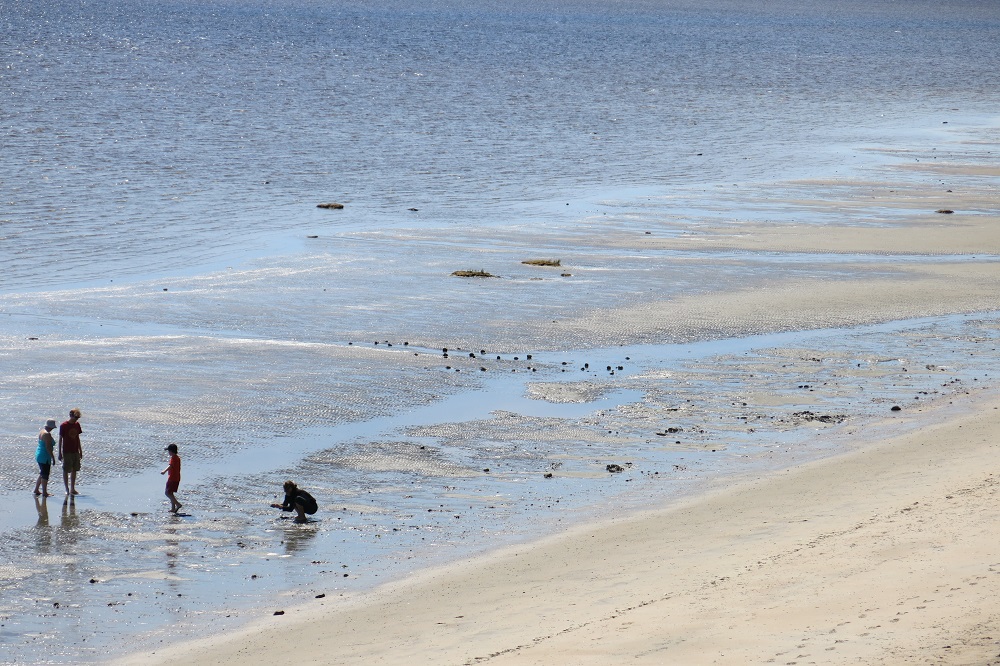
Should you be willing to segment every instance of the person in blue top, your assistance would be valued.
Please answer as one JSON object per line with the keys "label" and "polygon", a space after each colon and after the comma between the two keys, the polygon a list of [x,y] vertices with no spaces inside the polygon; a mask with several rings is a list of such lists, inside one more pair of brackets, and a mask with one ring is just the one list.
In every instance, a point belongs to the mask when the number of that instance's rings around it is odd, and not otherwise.
{"label": "person in blue top", "polygon": [[38,432],[38,445],[36,451],[35,457],[39,467],[39,474],[34,491],[34,495],[52,496],[47,491],[47,486],[50,473],[51,467],[55,459],[54,450],[55,442],[51,432],[57,425],[55,419],[47,419],[45,426]]}

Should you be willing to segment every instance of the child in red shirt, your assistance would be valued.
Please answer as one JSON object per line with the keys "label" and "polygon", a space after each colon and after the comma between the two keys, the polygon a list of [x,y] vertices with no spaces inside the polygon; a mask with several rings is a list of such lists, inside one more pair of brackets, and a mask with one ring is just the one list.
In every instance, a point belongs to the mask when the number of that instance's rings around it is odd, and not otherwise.
{"label": "child in red shirt", "polygon": [[169,511],[176,514],[182,506],[175,496],[176,491],[178,490],[181,476],[181,460],[178,454],[178,448],[176,444],[170,444],[165,449],[170,455],[168,466],[160,474],[168,474],[166,482],[165,495],[170,499],[171,505]]}

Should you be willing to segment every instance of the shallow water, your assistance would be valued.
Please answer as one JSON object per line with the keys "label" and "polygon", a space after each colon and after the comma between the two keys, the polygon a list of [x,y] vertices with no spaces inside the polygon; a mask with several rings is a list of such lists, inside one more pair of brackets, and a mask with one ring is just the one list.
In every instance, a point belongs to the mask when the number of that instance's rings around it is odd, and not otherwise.
{"label": "shallow water", "polygon": [[[0,118],[0,501],[0,662],[101,661],[109,654],[191,636],[326,594],[333,599],[438,562],[545,534],[573,522],[652,506],[719,481],[843,450],[862,426],[915,427],[938,406],[996,389],[997,313],[921,318],[846,329],[842,321],[802,321],[805,332],[776,332],[765,312],[748,324],[682,321],[667,335],[614,326],[599,334],[557,324],[619,307],[785,281],[892,277],[921,262],[996,261],[996,257],[682,251],[638,247],[636,236],[674,237],[717,222],[884,225],[898,222],[906,206],[881,199],[844,211],[814,202],[852,197],[874,178],[911,186],[989,190],[996,180],[892,169],[917,160],[994,164],[997,133],[997,21],[988,2],[911,3],[902,17],[894,3],[773,4],[752,10],[729,2],[604,5],[586,2],[491,6],[284,2],[202,4],[126,2],[99,6],[44,2],[4,4]],[[44,505],[30,497],[36,428],[74,405],[83,408],[85,458],[79,499],[64,503],[59,479]],[[323,508],[311,525],[294,526],[267,507],[290,476],[317,495]],[[166,515],[160,474],[168,441],[182,448],[184,518]],[[467,281],[450,275],[461,269],[486,269],[499,278]],[[559,258],[558,269],[523,265],[531,258]],[[345,203],[344,210],[316,209],[325,200]]]}

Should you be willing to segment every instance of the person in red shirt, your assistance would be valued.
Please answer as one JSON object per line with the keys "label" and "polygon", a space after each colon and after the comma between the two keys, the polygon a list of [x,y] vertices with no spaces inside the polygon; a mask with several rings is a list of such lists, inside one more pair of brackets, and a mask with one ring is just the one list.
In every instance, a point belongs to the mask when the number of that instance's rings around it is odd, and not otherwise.
{"label": "person in red shirt", "polygon": [[178,490],[181,477],[181,460],[178,454],[178,448],[176,444],[170,444],[164,449],[170,454],[168,466],[160,473],[168,475],[166,480],[165,495],[170,499],[171,505],[169,511],[176,514],[182,506],[175,496],[176,491]]}
{"label": "person in red shirt", "polygon": [[67,495],[77,495],[76,484],[77,473],[80,469],[83,455],[80,437],[83,431],[79,423],[82,414],[78,407],[70,410],[69,419],[61,424],[59,432],[58,447],[58,459],[62,462],[64,482]]}

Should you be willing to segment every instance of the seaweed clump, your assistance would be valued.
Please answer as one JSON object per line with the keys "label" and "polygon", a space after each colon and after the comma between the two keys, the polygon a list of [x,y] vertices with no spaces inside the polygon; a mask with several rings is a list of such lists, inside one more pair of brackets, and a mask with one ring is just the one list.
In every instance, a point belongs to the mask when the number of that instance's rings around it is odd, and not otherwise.
{"label": "seaweed clump", "polygon": [[462,277],[478,277],[485,278],[498,277],[483,270],[457,270],[452,273],[453,276]]}

